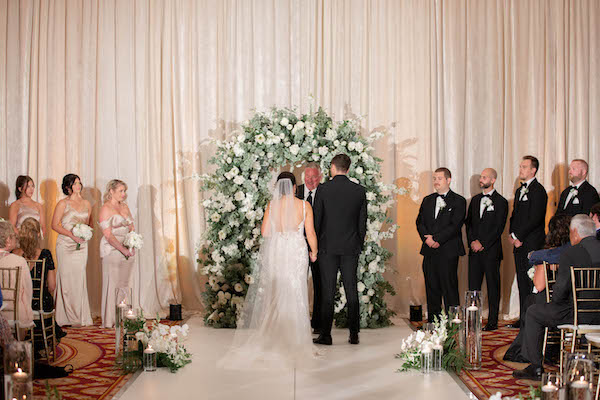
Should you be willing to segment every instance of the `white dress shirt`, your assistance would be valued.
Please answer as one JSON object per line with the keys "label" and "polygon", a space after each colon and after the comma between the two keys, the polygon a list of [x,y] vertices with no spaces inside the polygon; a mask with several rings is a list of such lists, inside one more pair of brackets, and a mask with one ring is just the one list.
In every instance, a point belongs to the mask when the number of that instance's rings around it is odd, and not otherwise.
{"label": "white dress shirt", "polygon": [[[486,197],[482,197],[481,201],[480,202],[480,218],[482,218],[484,212],[486,207],[483,200]],[[485,196],[491,196],[495,191],[495,189],[492,189],[489,193],[485,194],[485,193],[482,194]]]}
{"label": "white dress shirt", "polygon": [[[311,192],[308,188],[306,184],[304,184],[304,195],[303,199],[306,201],[310,192]],[[314,203],[315,197],[318,186],[316,188],[312,190],[312,195],[313,205]]]}
{"label": "white dress shirt", "polygon": [[447,192],[439,194],[436,199],[436,204],[434,218],[437,219],[437,217],[442,208],[441,204],[443,199],[439,196],[443,196],[445,197],[449,192],[448,190]]}
{"label": "white dress shirt", "polygon": [[[569,191],[569,193],[564,204],[563,209],[566,209],[569,203],[572,199],[572,198],[576,196],[573,196],[573,191]],[[578,190],[585,180],[584,180],[579,183],[580,184],[574,185],[570,185],[573,186]]]}

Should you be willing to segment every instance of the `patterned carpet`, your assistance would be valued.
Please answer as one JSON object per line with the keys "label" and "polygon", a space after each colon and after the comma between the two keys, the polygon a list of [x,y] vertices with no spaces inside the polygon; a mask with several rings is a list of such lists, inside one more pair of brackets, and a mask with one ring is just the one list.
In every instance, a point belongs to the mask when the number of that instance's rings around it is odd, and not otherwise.
{"label": "patterned carpet", "polygon": [[[58,388],[64,400],[110,400],[128,382],[133,374],[123,374],[120,369],[115,368],[115,333],[114,329],[101,328],[99,319],[92,327],[64,328],[68,335],[62,339],[58,347],[56,362],[52,365],[61,366],[72,364],[74,371],[68,377],[48,380],[49,384]],[[46,380],[35,380],[34,385],[34,399],[46,399],[45,390]],[[174,325],[178,322],[162,320],[161,324]]]}
{"label": "patterned carpet", "polygon": [[[489,332],[483,332],[482,355],[482,366],[480,370],[464,370],[457,376],[479,400],[488,400],[491,395],[500,392],[505,396],[517,396],[521,394],[525,395],[529,393],[529,386],[539,386],[539,382],[527,380],[520,380],[513,378],[512,373],[515,369],[521,369],[528,365],[501,360],[510,345],[518,334],[518,330],[505,327],[510,322],[499,322],[499,329]],[[423,323],[418,323],[410,322],[416,328],[420,327]],[[546,369],[552,370],[554,368],[546,366]]]}

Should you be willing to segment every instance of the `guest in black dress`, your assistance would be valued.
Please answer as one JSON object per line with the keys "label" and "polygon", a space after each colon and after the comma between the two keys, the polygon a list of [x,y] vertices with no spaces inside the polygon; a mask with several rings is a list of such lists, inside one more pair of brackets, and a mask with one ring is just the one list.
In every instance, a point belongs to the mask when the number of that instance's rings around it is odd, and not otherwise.
{"label": "guest in black dress", "polygon": [[[531,252],[528,257],[530,265],[535,269],[533,278],[534,290],[526,299],[525,306],[525,314],[530,306],[537,303],[541,304],[546,302],[545,279],[544,274],[546,273],[543,263],[544,261],[550,264],[558,264],[562,252],[571,246],[569,240],[571,216],[563,214],[561,215],[555,215],[549,222],[548,227],[549,231],[545,241],[545,249]],[[504,356],[504,360],[509,361],[528,363],[531,362],[523,356],[524,341],[523,336],[525,331],[524,327],[525,317],[521,319],[521,328],[517,336],[507,351]]]}

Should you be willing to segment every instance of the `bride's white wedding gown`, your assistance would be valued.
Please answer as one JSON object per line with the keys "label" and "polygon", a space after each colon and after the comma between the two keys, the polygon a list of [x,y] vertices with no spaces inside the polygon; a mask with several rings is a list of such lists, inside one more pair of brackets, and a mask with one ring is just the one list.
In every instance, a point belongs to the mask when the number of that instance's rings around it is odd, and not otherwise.
{"label": "bride's white wedding gown", "polygon": [[295,230],[271,230],[271,234],[265,238],[259,253],[259,267],[255,275],[255,282],[250,285],[243,308],[238,317],[238,322],[232,346],[226,355],[217,363],[221,367],[231,369],[275,369],[285,367],[310,367],[311,361],[315,359],[317,352],[312,340],[307,289],[308,251],[304,231],[305,217]]}

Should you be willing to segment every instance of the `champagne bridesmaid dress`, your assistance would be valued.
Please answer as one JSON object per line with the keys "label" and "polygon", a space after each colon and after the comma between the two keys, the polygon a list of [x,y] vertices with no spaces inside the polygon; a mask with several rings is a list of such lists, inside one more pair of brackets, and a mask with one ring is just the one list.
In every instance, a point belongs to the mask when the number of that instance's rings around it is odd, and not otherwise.
{"label": "champagne bridesmaid dress", "polygon": [[[109,243],[107,239],[103,235],[100,245],[100,255],[102,259],[102,279],[103,283],[102,294],[102,326],[108,328],[113,327],[115,322],[115,289],[123,287],[132,287],[132,275],[134,263],[134,257],[127,258],[118,250]],[[112,227],[112,233],[117,240],[122,243],[129,232],[129,226],[134,222],[130,219],[126,218],[119,214],[115,214],[108,219],[99,223],[102,230]]]}
{"label": "champagne bridesmaid dress", "polygon": [[[56,292],[56,320],[59,326],[67,325],[80,326],[93,325],[89,303],[87,287],[87,278],[88,242],[83,242],[77,250],[77,242],[65,235],[59,234],[57,239],[56,250],[57,259]],[[78,211],[67,202],[61,221],[62,227],[70,231],[79,223],[87,224],[89,220],[89,210]]]}

